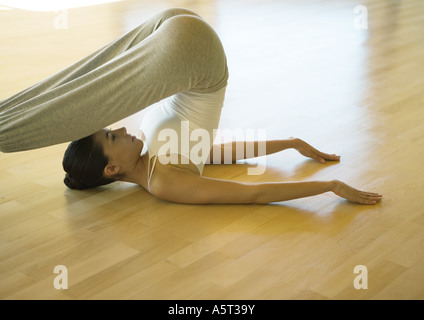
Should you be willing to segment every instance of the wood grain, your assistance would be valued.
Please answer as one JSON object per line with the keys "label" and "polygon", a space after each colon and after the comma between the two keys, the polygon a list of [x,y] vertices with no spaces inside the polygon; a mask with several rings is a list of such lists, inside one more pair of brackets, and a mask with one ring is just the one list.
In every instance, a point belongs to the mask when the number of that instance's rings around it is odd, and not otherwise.
{"label": "wood grain", "polygon": [[[243,164],[206,166],[204,176],[241,181],[301,181],[319,179],[339,179],[361,189],[383,193],[383,202],[375,206],[353,205],[331,194],[267,205],[183,205],[160,201],[135,185],[119,183],[89,191],[68,191],[62,181],[64,176],[61,163],[66,144],[14,154],[0,154],[0,299],[424,299],[424,100],[423,29],[424,2],[420,1],[361,1],[368,13],[368,29],[354,28],[356,1],[304,0],[299,1],[265,0],[236,1],[138,1],[132,0],[66,10],[66,28],[58,29],[55,23],[61,12],[39,12],[14,9],[0,11],[0,99],[5,98],[47,77],[104,45],[159,10],[173,6],[187,7],[198,12],[213,26],[221,38],[228,56],[230,78],[220,128],[250,130],[266,129],[268,139],[300,137],[323,151],[342,155],[340,163],[322,165],[308,160],[290,150],[267,157],[263,175],[247,175],[247,169],[256,165],[255,159]],[[59,291],[53,287],[55,265],[68,267],[69,289]],[[356,265],[365,265],[368,271],[368,290],[356,290],[353,285]],[[112,126],[124,126],[136,134],[143,111]]]}

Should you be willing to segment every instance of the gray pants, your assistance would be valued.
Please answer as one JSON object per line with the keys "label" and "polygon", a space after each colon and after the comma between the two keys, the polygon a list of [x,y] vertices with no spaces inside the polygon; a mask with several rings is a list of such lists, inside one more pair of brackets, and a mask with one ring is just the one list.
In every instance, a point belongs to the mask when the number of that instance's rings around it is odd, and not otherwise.
{"label": "gray pants", "polygon": [[0,152],[14,152],[38,148],[79,139],[87,136],[109,125],[133,114],[167,97],[179,92],[190,91],[201,93],[212,93],[226,86],[228,75],[227,62],[221,42],[212,28],[194,12],[183,9],[176,8],[161,12],[126,34],[80,61],[39,83],[0,102]]}

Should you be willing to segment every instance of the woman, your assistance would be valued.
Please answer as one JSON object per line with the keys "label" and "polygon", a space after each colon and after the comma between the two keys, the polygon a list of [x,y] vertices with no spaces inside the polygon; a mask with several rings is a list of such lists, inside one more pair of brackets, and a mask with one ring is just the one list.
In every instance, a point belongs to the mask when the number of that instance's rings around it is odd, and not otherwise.
{"label": "woman", "polygon": [[[10,152],[37,148],[72,140],[64,155],[65,184],[72,189],[92,188],[118,180],[136,183],[158,198],[174,202],[203,204],[212,203],[268,203],[310,196],[330,191],[353,202],[374,204],[382,200],[380,195],[357,190],[337,180],[293,183],[261,183],[251,184],[202,177],[203,166],[220,150],[223,158],[227,149],[231,148],[231,161],[235,162],[241,157],[232,144],[213,145],[214,131],[218,126],[228,78],[228,73],[225,54],[218,36],[206,22],[193,12],[185,9],[171,9],[160,13],[120,38],[61,72],[10,98],[0,102],[0,151]],[[266,141],[266,155],[290,148],[295,148],[302,154],[322,162],[326,160],[339,161],[339,156],[322,153],[300,139]],[[162,102],[146,114],[141,127],[142,140],[127,134],[125,128],[112,131],[103,128],[136,112],[158,101]],[[200,148],[196,139],[183,140],[179,147],[170,142],[173,134],[180,138],[186,133],[191,138],[195,132],[201,139]],[[262,155],[258,151],[260,142],[255,142],[255,156]],[[142,153],[144,145],[147,151]]]}
{"label": "woman", "polygon": [[[141,155],[144,142],[128,134],[125,127],[117,130],[102,130],[82,140],[71,142],[65,154],[63,164],[66,172],[65,184],[72,189],[84,189],[110,183],[116,181],[123,181],[137,183],[153,195],[161,199],[178,203],[195,204],[216,204],[221,203],[232,204],[264,204],[311,196],[330,191],[350,201],[363,204],[375,204],[381,200],[381,195],[374,193],[363,192],[353,188],[338,180],[328,181],[290,182],[246,183],[203,177],[193,162],[182,164],[181,157],[176,164],[167,163],[167,155],[161,155],[165,161],[157,161],[158,155],[153,156],[147,152]],[[266,141],[266,155],[290,148],[296,149],[303,155],[321,162],[340,160],[339,156],[320,152],[302,140],[293,138],[286,140],[276,140]],[[236,142],[213,145],[208,158],[215,159],[213,154],[218,151],[223,160],[226,148],[230,149],[233,163],[243,158],[236,150]],[[258,156],[258,141],[254,141],[254,156]],[[82,178],[73,179],[73,174]]]}

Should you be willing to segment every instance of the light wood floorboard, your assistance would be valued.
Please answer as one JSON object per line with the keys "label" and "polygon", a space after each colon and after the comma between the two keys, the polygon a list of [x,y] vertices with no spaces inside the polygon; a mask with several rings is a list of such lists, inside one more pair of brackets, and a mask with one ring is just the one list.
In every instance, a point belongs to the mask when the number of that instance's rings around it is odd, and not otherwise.
{"label": "light wood floorboard", "polygon": [[[243,164],[206,166],[204,176],[242,181],[295,181],[339,179],[358,188],[383,193],[383,202],[375,207],[350,204],[330,193],[314,197],[266,205],[180,205],[157,200],[139,187],[126,183],[117,183],[99,189],[79,192],[65,189],[61,163],[66,144],[14,154],[0,154],[0,299],[424,299],[424,77],[424,2],[419,0],[403,1],[361,1],[368,14],[367,29],[358,29],[359,15],[353,11],[359,1],[303,0],[296,1],[274,0],[169,1],[131,0],[57,11],[0,10],[0,99],[5,98],[45,78],[83,57],[127,31],[159,10],[175,6],[196,10],[217,30],[227,52],[230,77],[220,128],[253,132],[257,139],[260,129],[265,129],[268,140],[297,136],[326,152],[341,154],[341,163],[323,165],[307,160],[291,150]],[[357,290],[353,285],[356,265],[366,266],[368,271],[368,289]],[[61,264],[68,268],[68,290],[56,290],[54,267]],[[135,134],[145,110],[112,126],[117,127],[124,125]],[[263,175],[247,175],[247,169],[257,165],[265,167]]]}

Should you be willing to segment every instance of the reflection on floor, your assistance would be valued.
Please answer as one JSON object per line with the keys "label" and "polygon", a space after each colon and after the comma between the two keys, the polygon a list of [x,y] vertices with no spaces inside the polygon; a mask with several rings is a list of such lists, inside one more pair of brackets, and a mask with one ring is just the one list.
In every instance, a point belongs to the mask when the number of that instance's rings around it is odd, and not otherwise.
{"label": "reflection on floor", "polygon": [[[258,165],[267,166],[263,175],[247,175],[247,169],[257,165],[257,159],[234,165],[208,165],[204,172],[205,176],[242,181],[294,181],[339,179],[359,188],[382,193],[385,199],[378,206],[361,206],[348,203],[329,193],[314,197],[266,205],[179,205],[158,200],[137,186],[119,183],[95,190],[79,192],[67,190],[64,185],[61,161],[66,144],[15,154],[0,154],[0,298],[7,299],[88,299],[99,298],[144,299],[424,299],[424,199],[424,133],[423,124],[424,46],[422,40],[424,5],[422,1],[392,2],[362,1],[362,7],[355,1],[302,0],[298,1],[273,0],[223,1],[139,1],[131,0],[53,11],[33,11],[0,7],[0,99],[5,98],[43,79],[83,57],[127,31],[157,11],[173,6],[186,7],[199,13],[214,27],[222,40],[228,56],[230,79],[220,127],[229,131],[255,134],[265,128],[268,140],[298,136],[324,151],[342,155],[340,163],[323,165],[312,162],[291,151],[272,155]],[[69,277],[68,290],[59,290],[54,287],[56,265],[66,265]],[[366,266],[368,274],[368,289],[355,289],[355,269],[358,265]],[[124,126],[136,134],[143,111],[112,126]]]}

